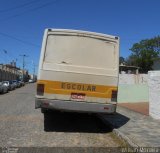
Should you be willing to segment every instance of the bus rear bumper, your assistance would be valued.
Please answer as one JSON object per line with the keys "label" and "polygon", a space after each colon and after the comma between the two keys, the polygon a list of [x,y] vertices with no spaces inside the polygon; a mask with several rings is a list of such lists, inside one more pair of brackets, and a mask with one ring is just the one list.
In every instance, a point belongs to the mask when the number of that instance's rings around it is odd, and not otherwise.
{"label": "bus rear bumper", "polygon": [[35,103],[35,108],[36,108],[53,109],[65,111],[81,112],[92,113],[114,113],[116,110],[116,104],[105,104],[84,102],[71,101],[57,100],[44,99],[36,98]]}

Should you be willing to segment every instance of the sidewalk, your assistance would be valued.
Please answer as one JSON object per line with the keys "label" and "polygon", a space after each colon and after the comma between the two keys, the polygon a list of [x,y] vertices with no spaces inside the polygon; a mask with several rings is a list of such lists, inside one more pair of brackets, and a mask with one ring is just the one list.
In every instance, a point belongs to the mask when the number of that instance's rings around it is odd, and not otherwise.
{"label": "sidewalk", "polygon": [[137,112],[141,113],[141,114],[149,116],[149,102],[141,102],[137,103],[119,103],[118,105],[129,109],[134,111]]}
{"label": "sidewalk", "polygon": [[117,112],[115,115],[99,115],[100,118],[103,119],[104,122],[109,122],[113,128],[113,132],[117,134],[120,138],[126,142],[132,147],[160,147],[160,120],[156,120],[150,117],[134,111],[125,107],[119,106],[118,105]]}

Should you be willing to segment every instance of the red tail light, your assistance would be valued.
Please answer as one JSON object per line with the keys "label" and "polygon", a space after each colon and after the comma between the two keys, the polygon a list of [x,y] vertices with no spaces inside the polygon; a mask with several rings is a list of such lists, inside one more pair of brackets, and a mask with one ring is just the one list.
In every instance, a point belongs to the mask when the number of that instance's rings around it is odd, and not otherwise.
{"label": "red tail light", "polygon": [[112,90],[111,101],[113,101],[117,102],[117,90]]}
{"label": "red tail light", "polygon": [[37,95],[43,96],[44,94],[44,84],[37,84]]}

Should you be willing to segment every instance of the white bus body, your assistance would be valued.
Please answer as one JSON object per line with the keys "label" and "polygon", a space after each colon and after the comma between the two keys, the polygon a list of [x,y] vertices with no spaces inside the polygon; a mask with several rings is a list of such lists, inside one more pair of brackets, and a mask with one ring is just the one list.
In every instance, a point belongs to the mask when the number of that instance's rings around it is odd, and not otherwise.
{"label": "white bus body", "polygon": [[67,111],[83,112],[98,113],[113,113],[116,111],[117,99],[118,74],[119,72],[119,38],[117,37],[103,34],[90,32],[76,30],[54,29],[46,29],[44,35],[41,52],[40,58],[38,75],[37,82],[37,91],[35,105],[36,108],[49,109],[55,109]]}

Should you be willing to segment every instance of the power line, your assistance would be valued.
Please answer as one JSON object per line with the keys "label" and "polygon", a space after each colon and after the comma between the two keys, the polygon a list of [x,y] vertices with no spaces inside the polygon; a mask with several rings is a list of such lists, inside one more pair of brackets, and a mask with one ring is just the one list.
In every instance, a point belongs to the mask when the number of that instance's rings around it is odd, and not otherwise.
{"label": "power line", "polygon": [[12,11],[16,9],[18,9],[24,7],[28,5],[30,5],[34,3],[38,2],[40,1],[34,0],[23,4],[12,7],[6,9],[0,10],[0,14],[1,13]]}
{"label": "power line", "polygon": [[45,7],[53,3],[55,3],[59,0],[54,0],[56,1],[51,1],[40,6],[30,9],[28,9],[28,10],[21,13],[16,14],[7,18],[1,19],[0,20],[1,21],[5,21],[16,17],[20,16],[29,12],[33,12]]}
{"label": "power line", "polygon": [[16,56],[11,52],[5,49],[3,49],[3,51],[7,56],[8,54],[8,56],[10,60],[9,62],[11,62],[13,59],[16,63],[18,61],[17,56]]}
{"label": "power line", "polygon": [[31,45],[29,46],[41,47],[39,45],[26,41],[20,39],[10,35],[0,32],[0,35],[7,37],[11,39],[17,40],[18,41],[24,44]]}

